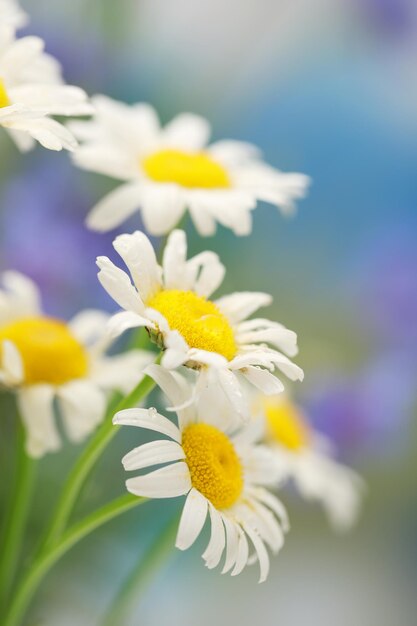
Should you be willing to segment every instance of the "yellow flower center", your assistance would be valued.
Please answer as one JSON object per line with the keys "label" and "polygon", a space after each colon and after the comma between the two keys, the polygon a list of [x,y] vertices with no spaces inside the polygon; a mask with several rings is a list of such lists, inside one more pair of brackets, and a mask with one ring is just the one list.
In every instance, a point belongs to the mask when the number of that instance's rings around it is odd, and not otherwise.
{"label": "yellow flower center", "polygon": [[182,436],[182,444],[186,457],[186,462],[190,472],[192,485],[200,492],[218,509],[224,509],[233,505],[239,497],[243,488],[243,469],[234,447],[229,438],[222,432],[213,426],[205,424],[192,424],[185,429]]}
{"label": "yellow flower center", "polygon": [[161,313],[167,320],[171,329],[179,331],[190,347],[219,353],[229,360],[234,358],[237,348],[233,330],[226,318],[214,303],[190,291],[174,290],[163,290],[157,293],[147,304]]}
{"label": "yellow flower center", "polygon": [[10,340],[17,348],[23,361],[25,380],[26,384],[47,383],[54,385],[59,385],[84,376],[87,372],[88,366],[88,358],[84,348],[72,335],[67,325],[59,320],[44,317],[23,318],[0,327],[0,350],[3,340]]}
{"label": "yellow flower center", "polygon": [[184,187],[191,188],[225,188],[230,187],[230,181],[227,171],[207,154],[203,152],[197,153],[189,153],[177,150],[170,149],[166,149],[154,153],[146,157],[142,162],[142,167],[149,178],[158,182],[165,183],[176,183]]}
{"label": "yellow flower center", "polygon": [[8,96],[4,83],[4,82],[0,77],[0,108],[2,108],[10,105],[11,103]]}
{"label": "yellow flower center", "polygon": [[264,409],[267,422],[267,436],[271,439],[276,441],[291,450],[296,451],[308,445],[311,437],[309,427],[305,422],[296,407],[287,401],[273,401],[268,399],[264,401]]}

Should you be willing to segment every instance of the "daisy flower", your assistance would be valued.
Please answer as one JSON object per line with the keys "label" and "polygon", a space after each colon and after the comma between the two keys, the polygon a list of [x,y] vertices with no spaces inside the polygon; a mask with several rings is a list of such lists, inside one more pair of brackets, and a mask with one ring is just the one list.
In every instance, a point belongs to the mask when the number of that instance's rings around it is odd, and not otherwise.
{"label": "daisy flower", "polygon": [[282,469],[282,463],[287,469],[288,477],[292,478],[302,496],[308,500],[317,501],[322,504],[334,529],[338,531],[348,530],[357,519],[364,490],[364,481],[349,468],[335,461],[332,457],[333,452],[331,442],[326,438],[312,429],[301,409],[294,404],[284,395],[264,398],[260,402],[260,411],[264,441],[271,449],[275,450],[277,459]]}
{"label": "daisy flower", "polygon": [[[269,559],[266,547],[276,554],[284,543],[284,532],[288,530],[288,519],[282,503],[264,487],[277,480],[278,473],[268,450],[236,435],[230,435],[227,418],[216,411],[217,389],[211,388],[211,399],[199,408],[194,404],[177,411],[178,426],[153,409],[129,409],[118,412],[113,419],[114,424],[134,426],[154,431],[168,438],[140,445],[125,455],[122,461],[126,471],[146,470],[159,464],[163,467],[126,480],[126,488],[134,495],[151,498],[169,498],[187,495],[180,522],[175,546],[184,551],[194,544],[208,517],[211,525],[210,540],[202,557],[209,569],[217,567],[225,552],[225,558],[222,573],[231,572],[232,577],[239,574],[248,563],[259,561],[261,583],[267,578],[269,567]],[[162,389],[173,404],[182,405],[190,395],[187,381],[177,373],[172,373],[157,365],[149,365],[146,371]],[[254,549],[254,555],[250,555],[249,539]]]}
{"label": "daisy flower", "polygon": [[16,0],[0,0],[0,28],[7,27],[14,29],[20,28],[26,25],[28,21],[27,15],[20,7]]}
{"label": "daisy flower", "polygon": [[297,353],[297,335],[278,323],[261,318],[246,319],[260,307],[270,304],[273,299],[268,294],[256,292],[234,293],[216,300],[209,299],[222,281],[226,270],[215,253],[206,251],[188,260],[186,236],[183,231],[175,230],[169,236],[163,257],[162,268],[158,265],[152,244],[142,232],[118,236],[112,244],[129,269],[133,282],[125,272],[116,266],[106,257],[98,257],[97,262],[100,269],[98,277],[104,288],[125,311],[116,314],[110,322],[110,331],[117,335],[130,328],[144,326],[154,341],[165,351],[161,363],[170,370],[185,365],[198,371],[198,379],[194,391],[196,395],[209,384],[216,385],[219,393],[225,394],[239,417],[248,417],[248,404],[240,382],[244,378],[267,395],[283,391],[283,383],[271,372],[277,368],[292,380],[303,380],[303,371],[282,353],[293,356]]}
{"label": "daisy flower", "polygon": [[296,200],[305,196],[309,181],[307,176],[296,173],[283,173],[262,162],[259,151],[252,145],[236,141],[221,141],[207,146],[211,129],[204,118],[188,113],[180,114],[162,129],[155,110],[151,106],[143,103],[130,106],[103,96],[93,97],[95,117],[89,122],[74,122],[71,127],[83,144],[74,157],[75,163],[84,169],[106,175],[125,182],[95,206],[87,219],[87,225],[94,230],[107,231],[118,226],[140,208],[145,229],[152,235],[166,234],[176,226],[187,208],[200,234],[204,236],[213,235],[217,222],[232,230],[238,235],[248,235],[251,230],[251,213],[259,199],[281,207],[284,214],[293,212]]}
{"label": "daisy flower", "polygon": [[144,366],[152,361],[151,353],[141,351],[132,351],[122,355],[109,357],[104,354],[110,343],[106,329],[109,315],[95,310],[86,310],[78,314],[68,323],[49,317],[42,313],[39,292],[31,280],[16,272],[4,272],[3,277],[4,290],[0,290],[0,383],[16,392],[18,406],[26,431],[26,449],[29,456],[38,457],[61,448],[61,439],[54,412],[54,402],[57,402],[65,433],[72,442],[80,442],[103,420],[106,407],[107,393],[113,389],[127,393],[140,380]]}
{"label": "daisy flower", "polygon": [[87,96],[83,90],[77,87],[63,84],[59,65],[53,57],[44,53],[44,42],[40,38],[32,36],[16,38],[11,29],[0,29],[0,125],[6,129],[20,150],[25,151],[31,149],[36,140],[46,148],[53,150],[67,149],[72,151],[77,145],[77,141],[70,131],[50,116],[74,116],[91,114],[93,109],[87,100]]}

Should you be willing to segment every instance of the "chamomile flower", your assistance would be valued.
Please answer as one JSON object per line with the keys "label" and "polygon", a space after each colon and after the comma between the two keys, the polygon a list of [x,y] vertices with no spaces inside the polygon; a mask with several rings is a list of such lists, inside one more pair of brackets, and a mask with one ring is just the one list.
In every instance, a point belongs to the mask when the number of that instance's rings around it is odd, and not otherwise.
{"label": "chamomile flower", "polygon": [[59,65],[54,58],[44,52],[44,42],[40,38],[32,36],[17,38],[11,29],[0,29],[0,125],[6,129],[20,150],[25,151],[33,147],[36,140],[47,149],[56,150],[68,149],[73,150],[78,144],[71,131],[50,116],[69,116],[88,115],[92,113],[92,108],[84,91],[77,87],[64,84],[61,77]]}
{"label": "chamomile flower", "polygon": [[0,0],[0,29],[6,27],[14,29],[20,28],[26,25],[28,21],[27,15],[21,8],[16,0]]}
{"label": "chamomile flower", "polygon": [[140,208],[145,229],[152,235],[166,234],[176,226],[187,208],[200,234],[204,236],[213,235],[217,222],[232,230],[238,235],[248,235],[251,230],[251,213],[259,199],[277,205],[285,213],[293,212],[296,200],[305,196],[309,181],[307,176],[297,173],[283,173],[262,162],[259,151],[252,145],[236,141],[222,141],[207,145],[211,131],[208,122],[199,116],[185,113],[178,116],[162,128],[154,109],[146,104],[128,105],[97,95],[93,100],[96,112],[92,121],[72,123],[71,128],[83,144],[74,157],[75,163],[84,169],[106,175],[125,182],[95,206],[87,219],[87,225],[94,230],[107,231],[119,225]]}
{"label": "chamomile flower", "polygon": [[104,419],[107,393],[112,390],[119,390],[126,393],[140,380],[144,366],[153,361],[150,353],[143,351],[134,351],[111,357],[104,355],[110,343],[106,330],[109,315],[95,310],[86,310],[78,314],[68,323],[49,317],[42,313],[39,292],[32,281],[17,272],[4,272],[3,277],[4,290],[0,290],[0,384],[16,392],[18,408],[26,430],[26,450],[31,457],[40,457],[61,447],[61,438],[55,416],[54,403],[58,405],[64,431],[71,441],[80,442]]}
{"label": "chamomile flower", "polygon": [[[210,396],[198,407],[194,404],[177,411],[178,426],[154,409],[129,409],[121,411],[113,418],[114,424],[134,426],[154,431],[168,437],[141,445],[126,454],[122,461],[126,471],[147,470],[158,465],[163,467],[126,480],[126,488],[134,495],[152,498],[167,498],[187,496],[181,518],[175,546],[183,551],[192,546],[209,516],[211,527],[210,541],[202,557],[207,567],[211,569],[219,565],[224,553],[225,557],[222,573],[231,572],[232,577],[239,574],[249,562],[259,561],[261,582],[267,578],[269,567],[269,559],[266,547],[276,554],[284,543],[284,532],[288,530],[288,519],[282,503],[264,487],[278,480],[279,474],[268,450],[245,439],[241,441],[238,434],[230,435],[227,415],[217,413],[217,390],[212,387]],[[157,365],[151,365],[145,370],[159,385],[174,405],[183,406],[190,394],[187,381],[179,374],[170,372]],[[254,556],[250,555],[249,541],[254,547]]]}
{"label": "chamomile flower", "polygon": [[268,294],[253,292],[234,293],[216,300],[209,299],[223,280],[225,269],[217,255],[208,251],[201,253],[187,261],[187,246],[185,232],[176,229],[169,236],[163,257],[162,268],[158,265],[153,247],[147,236],[140,232],[118,236],[112,244],[126,264],[133,280],[133,285],[128,274],[116,266],[106,257],[98,257],[97,262],[100,269],[98,276],[102,285],[112,297],[125,311],[116,314],[110,322],[111,332],[118,335],[129,328],[144,326],[151,337],[165,351],[161,363],[170,370],[185,365],[198,371],[198,378],[194,392],[197,396],[208,384],[216,385],[219,393],[224,393],[240,418],[248,416],[249,406],[239,379],[245,378],[265,394],[275,394],[283,391],[283,383],[272,373],[276,368],[292,380],[303,380],[303,371],[282,353],[293,356],[297,353],[297,335],[278,323],[261,318],[247,320],[249,316],[260,307],[270,304],[272,299]]}
{"label": "chamomile flower", "polygon": [[263,439],[275,453],[281,469],[284,462],[288,475],[294,482],[302,496],[308,500],[317,501],[322,504],[333,528],[338,531],[348,530],[357,519],[364,490],[364,482],[356,473],[349,468],[335,461],[332,457],[333,452],[331,442],[326,438],[312,429],[301,409],[291,402],[284,394],[280,396],[262,398],[258,411],[262,421]]}

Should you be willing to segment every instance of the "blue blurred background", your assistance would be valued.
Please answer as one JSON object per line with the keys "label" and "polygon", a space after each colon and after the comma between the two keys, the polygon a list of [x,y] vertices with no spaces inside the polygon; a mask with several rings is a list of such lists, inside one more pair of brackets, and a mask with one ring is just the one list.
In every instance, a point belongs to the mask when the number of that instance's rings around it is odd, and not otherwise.
{"label": "blue blurred background", "polygon": [[[359,525],[348,537],[333,537],[320,510],[286,494],[293,527],[281,556],[272,562],[272,574],[265,585],[257,587],[255,570],[233,579],[205,570],[200,560],[201,546],[177,555],[140,598],[129,625],[211,626],[214,622],[248,625],[260,620],[263,625],[379,626],[410,625],[416,622],[417,534],[416,455],[417,307],[417,3],[413,0],[219,0],[197,2],[189,0],[27,0],[22,3],[32,16],[28,32],[43,36],[48,50],[62,62],[66,79],[92,93],[104,93],[127,102],[148,101],[156,106],[164,122],[183,110],[198,112],[211,120],[215,136],[248,140],[260,146],[269,162],[283,170],[307,172],[314,184],[294,219],[284,219],[274,208],[262,205],[255,211],[253,236],[241,239],[220,228],[216,237],[201,241],[189,225],[192,252],[208,247],[218,251],[229,269],[222,291],[253,289],[273,292],[275,302],[267,314],[299,332],[300,363],[306,370],[306,380],[294,391],[315,425],[335,440],[342,459],[363,474],[370,486]],[[88,232],[82,224],[89,209],[115,182],[73,169],[67,154],[53,154],[40,149],[21,158],[3,133],[0,140],[0,267],[23,270],[40,284],[48,312],[68,318],[81,307],[114,307],[97,282],[94,260],[99,253],[111,255],[112,234],[104,236]],[[49,626],[98,625],[119,583],[139,557],[155,529],[180,503],[153,503],[114,522],[72,551],[46,580],[32,609],[30,622]],[[104,501],[124,488],[120,459],[136,435],[124,432],[109,450],[84,495],[85,502]],[[59,480],[79,450],[72,448],[41,461],[41,478],[47,485],[34,502],[32,536],[37,534],[61,485]],[[125,229],[141,226],[137,216]],[[8,457],[5,441],[0,451]]]}

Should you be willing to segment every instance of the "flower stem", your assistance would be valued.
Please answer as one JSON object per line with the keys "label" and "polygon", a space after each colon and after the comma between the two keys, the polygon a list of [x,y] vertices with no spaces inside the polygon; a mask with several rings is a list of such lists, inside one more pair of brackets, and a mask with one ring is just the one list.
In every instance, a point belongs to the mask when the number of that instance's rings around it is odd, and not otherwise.
{"label": "flower stem", "polygon": [[18,452],[16,479],[13,489],[11,504],[7,512],[4,529],[0,563],[0,607],[7,602],[9,592],[15,577],[23,535],[26,523],[28,511],[30,506],[32,489],[35,482],[37,463],[26,454],[24,444],[24,429],[18,416],[17,448]]}
{"label": "flower stem", "polygon": [[24,613],[38,586],[49,569],[74,545],[97,528],[126,511],[146,501],[147,499],[125,494],[94,512],[66,531],[59,541],[49,550],[43,552],[28,571],[14,597],[2,626],[18,626],[21,622]]}
{"label": "flower stem", "polygon": [[172,550],[178,525],[178,520],[176,515],[163,529],[161,533],[154,540],[146,551],[143,557],[137,564],[125,580],[118,592],[103,622],[103,626],[113,626],[116,624],[124,624],[126,616],[146,587],[151,578],[165,560],[167,556]]}
{"label": "flower stem", "polygon": [[155,385],[154,381],[146,375],[132,392],[120,401],[117,406],[110,411],[101,425],[92,438],[75,464],[67,480],[53,516],[51,524],[42,547],[42,551],[47,549],[56,543],[65,528],[80,491],[89,473],[101,454],[118,431],[119,427],[112,424],[112,417],[117,411],[135,406],[148,395]]}

